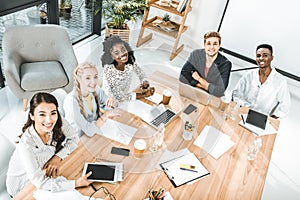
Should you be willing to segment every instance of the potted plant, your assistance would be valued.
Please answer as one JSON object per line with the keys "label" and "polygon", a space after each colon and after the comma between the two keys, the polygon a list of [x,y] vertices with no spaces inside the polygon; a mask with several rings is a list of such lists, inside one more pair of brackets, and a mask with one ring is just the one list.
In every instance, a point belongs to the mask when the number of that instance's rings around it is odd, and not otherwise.
{"label": "potted plant", "polygon": [[72,1],[73,0],[60,0],[59,7],[60,11],[60,15],[64,17],[65,19],[69,19],[71,17]]}
{"label": "potted plant", "polygon": [[[105,20],[108,21],[106,25],[106,35],[108,36],[117,34],[123,39],[127,40],[128,42],[129,34],[129,28],[126,22],[130,21],[134,22],[140,17],[143,15],[144,11],[147,7],[147,5],[146,0],[103,0],[102,3],[102,13]],[[101,7],[101,1],[96,0],[95,5],[95,14],[96,14],[100,11]],[[121,36],[117,33],[121,33],[121,35],[124,35],[124,30],[128,32],[128,38],[125,37],[127,36]]]}

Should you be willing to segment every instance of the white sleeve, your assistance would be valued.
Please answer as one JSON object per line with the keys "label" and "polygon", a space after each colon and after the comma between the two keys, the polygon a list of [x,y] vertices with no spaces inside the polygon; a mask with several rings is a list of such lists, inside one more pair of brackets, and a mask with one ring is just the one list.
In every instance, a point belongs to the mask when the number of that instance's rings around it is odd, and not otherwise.
{"label": "white sleeve", "polygon": [[62,145],[64,146],[56,155],[60,157],[61,159],[65,159],[68,155],[76,149],[78,145],[79,139],[78,135],[72,126],[62,117],[62,122],[63,122],[62,126],[62,130],[66,138],[65,139]]}
{"label": "white sleeve", "polygon": [[280,118],[282,118],[286,116],[288,114],[290,107],[291,102],[290,101],[290,96],[288,88],[287,83],[288,82],[284,81],[281,86],[277,94],[278,104],[277,108],[275,109],[274,113],[271,113],[271,115],[274,115]]}
{"label": "white sleeve", "polygon": [[18,152],[22,163],[24,164],[26,173],[28,178],[32,184],[33,184],[39,189],[47,190],[53,192],[55,192],[63,190],[70,190],[75,188],[75,181],[73,180],[68,180],[64,177],[51,178],[45,176],[42,170],[42,165],[44,164],[41,160],[41,156],[37,154],[32,149],[37,147],[26,145],[19,143],[18,149],[19,148],[20,148]]}

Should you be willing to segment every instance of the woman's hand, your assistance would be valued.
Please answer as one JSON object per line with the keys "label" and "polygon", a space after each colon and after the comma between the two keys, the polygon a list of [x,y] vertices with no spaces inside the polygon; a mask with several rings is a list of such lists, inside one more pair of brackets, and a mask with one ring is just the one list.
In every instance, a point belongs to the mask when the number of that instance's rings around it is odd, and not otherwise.
{"label": "woman's hand", "polygon": [[95,122],[96,126],[100,127],[98,128],[102,127],[102,126],[105,122],[107,119],[107,114],[106,114],[108,111],[106,113],[101,115]]}
{"label": "woman's hand", "polygon": [[155,88],[154,87],[150,87],[142,93],[137,93],[136,96],[137,94],[136,98],[138,99],[151,96],[154,94],[155,90]]}
{"label": "woman's hand", "polygon": [[42,169],[44,172],[45,176],[55,178],[58,176],[59,176],[59,169],[61,161],[61,158],[59,156],[55,155],[53,157],[46,162]]}
{"label": "woman's hand", "polygon": [[113,98],[110,97],[106,99],[108,100],[105,101],[105,106],[109,108],[112,108],[117,107],[117,101]]}
{"label": "woman's hand", "polygon": [[75,188],[80,187],[82,187],[90,185],[92,182],[86,179],[93,173],[91,171],[84,176],[82,176],[76,180],[75,181]]}

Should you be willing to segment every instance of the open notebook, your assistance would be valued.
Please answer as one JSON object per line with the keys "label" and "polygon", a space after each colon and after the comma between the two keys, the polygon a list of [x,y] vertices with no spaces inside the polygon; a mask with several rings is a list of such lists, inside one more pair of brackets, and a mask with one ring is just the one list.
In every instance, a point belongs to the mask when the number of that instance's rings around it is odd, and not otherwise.
{"label": "open notebook", "polygon": [[[185,155],[162,163],[160,163],[160,166],[164,171],[174,186],[175,187],[177,187],[190,182],[198,179],[208,175],[210,174],[208,170],[207,170],[193,153],[189,153]],[[187,168],[181,168],[184,166],[190,166],[190,170],[185,169]]]}

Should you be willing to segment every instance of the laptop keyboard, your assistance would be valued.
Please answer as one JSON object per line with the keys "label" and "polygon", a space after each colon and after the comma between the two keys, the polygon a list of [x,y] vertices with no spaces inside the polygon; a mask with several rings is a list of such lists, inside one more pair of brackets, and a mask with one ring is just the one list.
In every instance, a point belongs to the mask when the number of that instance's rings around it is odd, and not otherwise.
{"label": "laptop keyboard", "polygon": [[151,121],[150,123],[157,127],[162,123],[167,124],[174,115],[175,117],[175,113],[168,109],[166,110],[161,114]]}

